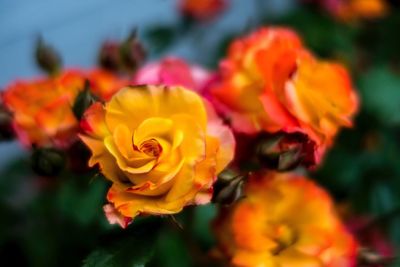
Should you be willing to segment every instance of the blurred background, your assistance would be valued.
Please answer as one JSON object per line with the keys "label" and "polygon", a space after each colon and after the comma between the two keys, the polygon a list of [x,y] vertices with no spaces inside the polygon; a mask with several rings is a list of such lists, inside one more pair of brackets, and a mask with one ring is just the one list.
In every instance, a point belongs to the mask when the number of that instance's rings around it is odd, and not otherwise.
{"label": "blurred background", "polygon": [[[21,78],[33,78],[42,74],[36,64],[34,56],[36,42],[40,35],[62,55],[64,67],[93,67],[97,62],[97,57],[102,42],[108,39],[124,39],[134,28],[138,29],[139,35],[144,36],[148,30],[165,30],[159,35],[168,35],[168,30],[174,29],[181,19],[177,0],[122,0],[117,3],[107,0],[68,1],[64,0],[39,0],[35,1],[19,0],[0,0],[0,89],[4,87],[16,79]],[[274,16],[286,13],[296,4],[294,0],[242,0],[233,0],[224,14],[215,20],[209,28],[210,24],[198,27],[189,34],[182,35],[174,44],[161,51],[150,51],[149,55],[150,59],[155,59],[161,54],[176,55],[201,64],[212,62],[215,57],[215,47],[225,40],[227,36],[232,36],[236,33],[245,31],[258,23],[262,15],[270,15]],[[21,148],[14,143],[0,145],[0,167],[21,152]]]}
{"label": "blurred background", "polygon": [[[396,1],[387,1],[388,9],[382,16],[356,16],[350,19],[339,18],[321,6],[303,3],[319,1],[274,0],[231,0],[225,11],[211,21],[192,24],[188,27],[177,7],[177,0],[92,0],[78,1],[56,0],[0,0],[0,87],[4,88],[14,80],[32,78],[43,75],[36,66],[34,57],[35,45],[39,35],[62,55],[64,67],[95,67],[101,43],[109,39],[123,40],[134,29],[138,30],[139,38],[146,47],[150,61],[165,55],[176,55],[211,69],[216,67],[218,62],[223,56],[230,41],[262,25],[276,24],[289,26],[296,29],[308,47],[320,57],[338,60],[348,67],[361,97],[361,110],[357,116],[354,128],[341,133],[335,146],[328,154],[322,167],[312,173],[313,177],[334,196],[345,218],[351,220],[350,214],[372,219],[372,226],[378,226],[370,238],[370,232],[362,234],[387,254],[396,254],[400,241],[400,16]],[[107,224],[101,209],[107,184],[99,179],[95,180],[90,176],[74,177],[62,177],[57,180],[39,179],[30,171],[27,153],[17,142],[2,142],[0,148],[0,257],[5,260],[6,266],[80,266],[87,255],[97,256],[93,250],[117,239],[121,232]],[[199,255],[198,251],[186,243],[185,238],[168,229],[158,240],[155,252],[158,260],[153,260],[150,266],[194,266],[193,255]],[[193,223],[190,228],[200,245],[200,251],[207,251],[213,245],[213,238],[208,225],[215,212],[215,207],[210,205],[186,211],[177,218],[185,222],[187,213],[195,213]],[[130,231],[132,246],[137,251],[136,237],[146,233],[147,229],[138,232]],[[150,237],[148,242],[143,244],[137,257],[142,257],[152,241]],[[102,254],[113,255],[109,250],[101,248]],[[390,266],[400,266],[395,260]]]}

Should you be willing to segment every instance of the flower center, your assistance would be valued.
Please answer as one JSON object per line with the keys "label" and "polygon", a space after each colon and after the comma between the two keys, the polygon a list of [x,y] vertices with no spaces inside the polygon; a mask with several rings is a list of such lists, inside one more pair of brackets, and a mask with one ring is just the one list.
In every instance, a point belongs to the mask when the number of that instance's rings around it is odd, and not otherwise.
{"label": "flower center", "polygon": [[159,157],[162,151],[162,148],[158,142],[154,139],[151,139],[144,141],[140,146],[139,150],[144,153],[150,156],[155,157]]}
{"label": "flower center", "polygon": [[276,255],[295,243],[297,239],[297,236],[295,232],[292,228],[285,224],[281,224],[281,225],[276,226],[274,236],[271,238],[277,243],[277,247],[274,249],[273,253]]}

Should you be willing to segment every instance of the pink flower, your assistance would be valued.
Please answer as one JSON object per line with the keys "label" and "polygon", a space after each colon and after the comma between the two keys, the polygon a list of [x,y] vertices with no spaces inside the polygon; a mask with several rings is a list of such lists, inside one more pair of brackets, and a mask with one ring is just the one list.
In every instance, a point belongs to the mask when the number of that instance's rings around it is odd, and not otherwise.
{"label": "pink flower", "polygon": [[201,94],[210,76],[209,72],[198,66],[189,64],[182,59],[171,57],[166,57],[160,61],[151,63],[140,69],[133,78],[133,84],[146,84],[157,85],[182,86]]}

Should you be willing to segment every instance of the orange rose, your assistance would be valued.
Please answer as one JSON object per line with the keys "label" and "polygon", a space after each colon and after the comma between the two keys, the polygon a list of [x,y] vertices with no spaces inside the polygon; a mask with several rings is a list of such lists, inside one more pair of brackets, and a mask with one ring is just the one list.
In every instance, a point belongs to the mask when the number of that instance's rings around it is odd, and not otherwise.
{"label": "orange rose", "polygon": [[116,210],[107,207],[109,222],[127,222],[126,218],[133,218],[141,213],[154,214],[170,214],[180,212],[184,206],[195,203],[205,203],[211,199],[212,187],[217,175],[233,159],[234,141],[231,131],[219,121],[210,106],[197,94],[181,87],[147,86],[137,86],[121,89],[104,107],[99,103],[92,105],[86,112],[81,124],[85,132],[81,139],[93,153],[89,163],[90,167],[98,163],[106,178],[113,182],[107,197]]}
{"label": "orange rose", "polygon": [[191,18],[199,20],[206,20],[210,19],[214,17],[224,10],[227,4],[226,0],[200,0],[202,1],[196,0],[181,0],[180,5],[180,9],[183,14]]}
{"label": "orange rose", "polygon": [[108,72],[99,70],[95,70],[87,72],[83,72],[75,70],[68,70],[55,77],[45,78],[32,81],[17,81],[7,87],[2,97],[5,105],[13,114],[13,125],[18,137],[23,144],[28,146],[33,144],[39,146],[50,145],[54,145],[58,147],[63,147],[67,146],[76,140],[79,124],[72,111],[73,104],[77,95],[84,87],[85,79],[89,80],[91,89],[93,93],[102,99],[107,99],[122,86],[127,84]]}
{"label": "orange rose", "polygon": [[271,27],[261,29],[242,39],[237,40],[231,44],[227,58],[222,61],[220,68],[220,79],[209,90],[217,107],[230,118],[233,127],[236,131],[251,134],[262,132],[274,133],[279,132],[304,134],[316,145],[316,163],[319,161],[326,147],[330,146],[335,135],[341,126],[351,126],[351,118],[357,109],[358,103],[357,96],[352,87],[350,78],[345,68],[339,64],[316,59],[311,53],[304,48],[300,39],[294,32],[288,29]]}
{"label": "orange rose", "polygon": [[383,16],[387,13],[389,8],[386,0],[322,0],[321,3],[330,13],[339,19],[347,21],[361,18],[370,19],[378,18]]}
{"label": "orange rose", "polygon": [[233,266],[250,267],[258,266],[285,267],[318,267],[326,266],[337,267],[349,267],[355,265],[356,244],[353,238],[346,230],[334,212],[333,204],[328,194],[314,183],[306,178],[292,174],[280,174],[271,172],[266,174],[256,174],[250,177],[245,189],[245,197],[237,202],[234,206],[219,215],[214,224],[217,237],[220,243],[220,250],[230,261]]}

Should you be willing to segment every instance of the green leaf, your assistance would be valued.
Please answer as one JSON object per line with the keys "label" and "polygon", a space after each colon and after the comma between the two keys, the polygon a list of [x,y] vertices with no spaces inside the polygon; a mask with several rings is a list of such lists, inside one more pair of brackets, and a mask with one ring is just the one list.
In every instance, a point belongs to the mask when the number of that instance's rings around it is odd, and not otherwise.
{"label": "green leaf", "polygon": [[[92,180],[87,176],[80,176],[76,177],[65,177],[65,181],[61,186],[55,200],[62,215],[83,226],[86,226],[102,219],[104,220],[104,216],[102,207],[105,201],[106,189],[107,185],[105,180],[100,177],[92,178]],[[69,174],[72,176],[77,174]]]}
{"label": "green leaf", "polygon": [[214,244],[215,240],[214,236],[211,230],[211,222],[215,217],[217,213],[217,206],[213,204],[206,205],[196,206],[194,213],[193,226],[193,233],[194,235],[200,243],[200,245],[206,246],[209,250],[213,244]]}
{"label": "green leaf", "polygon": [[83,267],[142,267],[150,260],[154,252],[159,226],[158,222],[150,222],[147,220],[143,220],[140,225],[132,225],[126,230],[121,230],[123,238],[116,242],[104,248],[101,248],[90,253],[83,263]]}
{"label": "green leaf", "polygon": [[157,248],[155,256],[151,266],[174,267],[182,267],[193,266],[193,261],[190,249],[191,244],[188,244],[186,241],[178,231],[174,231],[170,229],[164,228],[157,243]]}
{"label": "green leaf", "polygon": [[73,105],[72,109],[75,116],[79,121],[82,117],[85,111],[93,104],[97,101],[98,101],[98,97],[97,97],[93,94],[92,93],[90,89],[90,83],[87,79],[85,82],[84,89],[77,96]]}
{"label": "green leaf", "polygon": [[362,103],[364,110],[381,122],[384,125],[400,125],[400,77],[396,75],[386,67],[376,67],[363,75],[362,75],[359,82],[359,87],[362,99]]}

